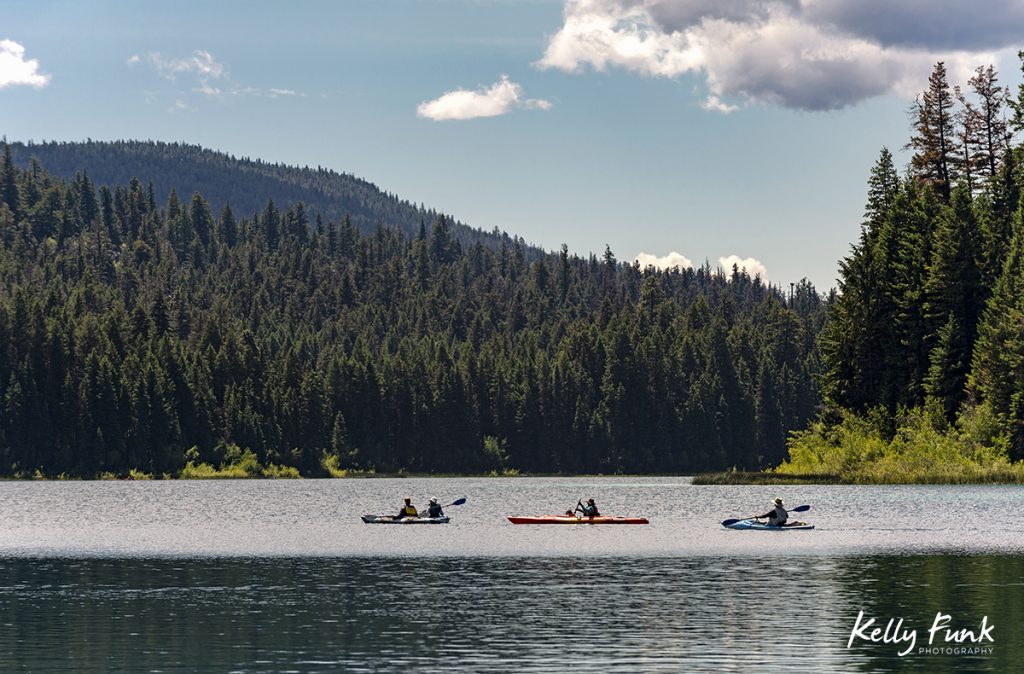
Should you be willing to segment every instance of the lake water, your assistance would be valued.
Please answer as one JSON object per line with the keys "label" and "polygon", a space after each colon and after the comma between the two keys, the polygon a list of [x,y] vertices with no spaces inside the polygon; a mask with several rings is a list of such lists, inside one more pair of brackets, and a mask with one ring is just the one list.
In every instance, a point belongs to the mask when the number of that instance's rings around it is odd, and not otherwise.
{"label": "lake water", "polygon": [[[681,672],[1018,671],[1024,661],[1024,493],[1019,487],[807,486],[785,488],[693,486],[684,478],[505,478],[170,482],[8,482],[0,485],[0,671],[108,671]],[[505,515],[557,513],[592,495],[605,513],[649,517],[647,526],[514,526]],[[813,508],[799,517],[818,526],[814,531],[752,532],[725,530],[719,521],[764,511],[775,494]],[[448,509],[453,523],[441,526],[377,526],[361,524],[359,514],[394,512],[405,494],[420,506],[432,495],[446,502],[465,495],[468,504]],[[945,644],[942,630],[928,653],[928,631],[938,612],[949,615],[950,629],[991,627],[992,642]],[[902,617],[905,639],[898,643],[848,642],[860,611],[879,628]],[[902,658],[910,630],[917,630],[915,648]]]}

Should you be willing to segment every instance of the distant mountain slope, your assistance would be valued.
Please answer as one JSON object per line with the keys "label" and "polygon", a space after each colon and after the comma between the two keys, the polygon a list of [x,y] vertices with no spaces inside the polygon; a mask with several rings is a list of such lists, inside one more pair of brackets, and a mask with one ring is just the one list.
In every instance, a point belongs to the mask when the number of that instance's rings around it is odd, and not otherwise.
{"label": "distant mountain slope", "polygon": [[[196,145],[147,141],[10,143],[15,164],[25,169],[34,155],[49,173],[68,179],[84,170],[96,185],[124,185],[134,176],[145,184],[151,181],[158,200],[161,204],[173,187],[184,201],[195,192],[201,192],[215,210],[230,202],[235,213],[245,215],[263,209],[269,197],[280,205],[303,202],[310,213],[322,215],[326,219],[339,219],[347,214],[355,226],[364,232],[370,232],[380,223],[416,235],[422,222],[429,228],[438,212],[421,208],[353,175],[322,168],[302,168],[231,156]],[[451,230],[464,244],[477,240],[492,246],[513,240],[497,230],[487,232],[456,222]]]}

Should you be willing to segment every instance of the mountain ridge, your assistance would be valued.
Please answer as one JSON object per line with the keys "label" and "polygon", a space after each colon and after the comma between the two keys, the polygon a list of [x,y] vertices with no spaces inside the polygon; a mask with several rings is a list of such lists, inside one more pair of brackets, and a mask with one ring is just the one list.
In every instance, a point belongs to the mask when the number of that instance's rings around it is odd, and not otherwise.
{"label": "mountain ridge", "polygon": [[[149,140],[87,141],[9,141],[13,160],[20,168],[29,168],[33,157],[52,175],[70,180],[79,172],[85,172],[96,185],[125,185],[133,178],[152,185],[157,198],[163,200],[173,188],[183,200],[199,191],[217,211],[227,204],[238,214],[249,214],[262,210],[270,199],[279,204],[303,203],[314,219],[318,215],[327,220],[338,220],[347,216],[355,227],[368,234],[379,224],[399,230],[408,236],[416,236],[422,223],[429,227],[443,212],[414,204],[357,175],[322,167],[296,166],[235,155],[195,144]],[[453,235],[465,245],[478,241],[492,248],[518,243],[526,248],[529,258],[547,252],[497,228],[486,232],[449,217]]]}

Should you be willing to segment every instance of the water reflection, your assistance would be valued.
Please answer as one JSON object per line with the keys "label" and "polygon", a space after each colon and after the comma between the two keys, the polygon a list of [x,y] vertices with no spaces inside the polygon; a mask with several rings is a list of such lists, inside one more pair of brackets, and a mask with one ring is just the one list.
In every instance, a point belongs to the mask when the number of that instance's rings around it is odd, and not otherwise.
{"label": "water reflection", "polygon": [[[591,558],[485,558],[115,559],[0,559],[0,670],[153,671],[455,671],[478,672],[537,671],[651,672],[792,671],[1010,671],[1024,656],[1020,629],[1024,599],[1024,561],[1016,557],[903,557],[879,556],[759,561],[754,558],[605,559]],[[937,609],[974,622],[986,614],[995,625],[995,653],[989,657],[897,656],[890,644],[845,647],[854,618],[860,609],[872,615],[911,618],[924,631]]]}
{"label": "water reflection", "polygon": [[[1003,672],[1020,671],[1024,657],[1024,641],[1021,627],[1024,623],[1024,558],[1017,556],[953,556],[932,556],[848,558],[837,563],[838,603],[849,607],[851,629],[858,611],[863,610],[866,617],[877,617],[876,624],[883,628],[889,619],[904,618],[906,630],[917,630],[916,649],[902,659],[892,657],[909,644],[864,644],[851,647],[869,656],[860,662],[864,671],[888,671],[897,659],[902,671],[986,671]],[[981,655],[950,654],[923,654],[917,649],[928,648],[928,631],[939,612],[950,617],[951,628],[978,630],[982,618],[987,615],[995,643],[977,644],[993,648],[991,654]],[[944,631],[937,634],[934,647],[957,647],[955,643],[945,644]]]}

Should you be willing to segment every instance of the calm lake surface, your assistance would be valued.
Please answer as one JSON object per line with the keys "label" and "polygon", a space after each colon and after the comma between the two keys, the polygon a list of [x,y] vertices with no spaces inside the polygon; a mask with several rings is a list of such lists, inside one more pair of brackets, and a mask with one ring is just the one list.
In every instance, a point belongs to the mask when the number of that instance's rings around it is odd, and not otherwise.
{"label": "calm lake surface", "polygon": [[[0,671],[204,671],[645,672],[788,671],[792,672],[1019,671],[1024,665],[1024,493],[1020,487],[854,486],[742,487],[692,486],[686,478],[503,478],[168,482],[4,482],[0,489]],[[605,513],[649,517],[647,526],[514,526],[504,516],[557,513],[592,495]],[[447,503],[465,495],[468,504],[448,509],[453,523],[441,526],[379,526],[361,524],[360,513],[391,513],[407,494],[420,506],[432,495]],[[777,492],[791,505],[812,504],[800,518],[818,526],[815,531],[755,532],[725,530],[719,521],[764,511]],[[860,612],[878,628],[901,618],[904,635],[917,631],[913,652],[898,656],[910,643],[848,642]],[[951,616],[949,628],[978,631],[985,618],[993,641],[947,645],[940,630],[929,653],[928,631],[938,612]]]}

